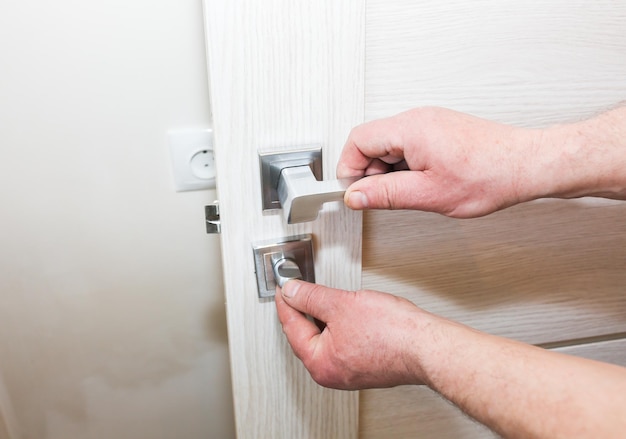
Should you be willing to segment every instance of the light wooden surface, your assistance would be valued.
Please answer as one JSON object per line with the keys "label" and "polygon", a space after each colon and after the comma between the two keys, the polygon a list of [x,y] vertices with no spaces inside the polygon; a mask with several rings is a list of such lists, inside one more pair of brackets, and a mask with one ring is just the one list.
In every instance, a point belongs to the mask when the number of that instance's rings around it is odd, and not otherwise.
{"label": "light wooden surface", "polygon": [[[492,333],[533,343],[574,343],[587,337],[612,337],[626,331],[626,204],[585,199],[573,201],[544,201],[518,206],[488,217],[472,220],[454,220],[428,213],[408,212],[368,212],[364,218],[363,259],[363,287],[386,291],[407,297],[426,309]],[[626,99],[626,4],[612,1],[499,1],[369,0],[366,15],[366,120],[389,116],[409,108],[426,105],[444,106],[507,123],[537,127],[584,118]],[[426,388],[409,387],[361,392],[360,435],[364,438],[482,438],[491,435]],[[624,340],[567,347],[561,350],[626,365]]]}
{"label": "light wooden surface", "polygon": [[484,331],[536,344],[577,339],[626,331],[626,221],[626,203],[607,202],[592,206],[588,200],[570,201],[553,200],[522,205],[479,219],[469,220],[448,219],[434,214],[413,212],[368,212],[365,217],[363,287],[386,291],[406,297],[425,309]]}
{"label": "light wooden surface", "polygon": [[[468,439],[481,439],[498,436],[466,416],[455,407],[425,386],[401,386],[396,388],[368,390],[361,392],[361,406],[360,439],[403,439],[407,438]],[[564,353],[622,365],[626,365],[626,340],[614,340],[555,349]]]}
{"label": "light wooden surface", "polygon": [[367,2],[366,119],[384,117],[415,106],[430,105],[444,106],[509,123],[537,126],[581,118],[626,99],[626,31],[626,3],[609,0],[498,1],[484,0],[465,1],[459,0],[371,0]]}
{"label": "light wooden surface", "polygon": [[[219,195],[222,207],[224,268],[226,274],[229,334],[239,437],[351,437],[356,434],[356,394],[327,391],[315,386],[285,344],[276,321],[272,302],[257,302],[249,249],[252,241],[311,231],[317,236],[317,274],[319,283],[348,288],[358,285],[359,217],[343,211],[325,214],[317,224],[286,228],[276,215],[261,215],[256,150],[278,149],[297,144],[323,143],[326,149],[326,178],[332,177],[338,151],[350,127],[364,119],[387,116],[419,105],[441,105],[509,123],[535,127],[584,117],[623,100],[626,93],[626,6],[611,1],[531,2],[369,0],[364,24],[364,5],[359,1],[310,3],[275,0],[258,5],[251,1],[222,2],[206,0],[207,41],[216,135]],[[389,212],[367,213],[364,234],[363,286],[403,294],[428,309],[490,332],[535,343],[568,342],[626,331],[623,268],[626,261],[623,205],[582,201],[529,203],[487,218],[461,222],[423,213]],[[485,437],[485,430],[458,414],[455,409],[425,388],[415,387],[361,392],[361,437]],[[609,342],[562,348],[587,355],[604,354],[603,360],[621,361],[622,340]],[[363,56],[367,67],[363,90]]]}
{"label": "light wooden surface", "polygon": [[215,153],[218,172],[217,182],[222,224],[222,246],[226,291],[229,340],[238,438],[353,438],[357,436],[358,393],[327,390],[315,384],[287,345],[278,323],[273,300],[258,300],[252,256],[252,242],[311,232],[315,235],[316,276],[318,283],[351,289],[358,288],[360,281],[361,216],[338,205],[326,207],[318,220],[310,224],[286,226],[278,212],[262,215],[257,150],[275,151],[299,145],[320,144],[324,147],[324,178],[333,178],[338,155],[349,130],[363,120],[364,4],[359,0],[310,2],[305,0],[241,1],[205,0],[205,15],[215,139]]}
{"label": "light wooden surface", "polygon": [[[626,227],[623,221],[626,205],[606,201],[581,200],[575,201],[548,201],[519,206],[487,217],[468,221],[453,220],[432,214],[411,212],[367,212],[364,243],[364,287],[389,291],[406,296],[428,309],[493,333],[538,343],[626,331],[626,269]],[[371,0],[367,8],[366,97],[366,119],[385,116],[419,105],[440,105],[515,124],[539,126],[579,118],[626,99],[626,4],[609,1],[539,1],[447,1]]]}

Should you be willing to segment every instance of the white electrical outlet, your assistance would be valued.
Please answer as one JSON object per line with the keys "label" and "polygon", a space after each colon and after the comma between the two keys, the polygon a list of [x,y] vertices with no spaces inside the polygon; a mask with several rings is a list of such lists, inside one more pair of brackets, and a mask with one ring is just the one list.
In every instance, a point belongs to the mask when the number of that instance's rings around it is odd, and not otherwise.
{"label": "white electrical outlet", "polygon": [[171,159],[175,190],[179,192],[184,191],[214,188],[216,172],[213,151],[212,129],[198,129],[196,130],[173,130],[168,132]]}

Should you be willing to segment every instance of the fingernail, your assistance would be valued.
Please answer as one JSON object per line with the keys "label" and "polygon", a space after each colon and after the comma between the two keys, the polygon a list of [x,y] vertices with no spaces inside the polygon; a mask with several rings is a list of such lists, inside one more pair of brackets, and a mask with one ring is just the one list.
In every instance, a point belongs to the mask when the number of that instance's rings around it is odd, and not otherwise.
{"label": "fingernail", "polygon": [[368,200],[364,193],[358,191],[354,191],[349,194],[348,199],[348,206],[353,209],[356,210],[366,209],[368,206]]}
{"label": "fingernail", "polygon": [[296,295],[300,287],[300,286],[299,282],[292,280],[288,280],[282,288],[282,293],[283,297],[292,298]]}

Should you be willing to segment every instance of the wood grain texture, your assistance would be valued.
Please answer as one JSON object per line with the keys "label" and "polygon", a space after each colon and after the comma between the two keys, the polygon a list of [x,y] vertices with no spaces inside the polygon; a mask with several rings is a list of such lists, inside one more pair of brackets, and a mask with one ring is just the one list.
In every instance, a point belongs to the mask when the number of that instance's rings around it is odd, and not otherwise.
{"label": "wood grain texture", "polygon": [[252,242],[310,232],[314,234],[317,282],[336,287],[354,289],[360,286],[361,216],[338,205],[326,207],[318,220],[310,224],[286,226],[278,212],[262,214],[257,151],[280,151],[298,145],[320,144],[324,148],[324,178],[335,178],[334,167],[349,129],[363,120],[364,78],[364,3],[358,0],[309,2],[303,0],[233,1],[205,0],[209,74],[214,116],[215,154],[218,172],[217,185],[221,208],[223,267],[225,278],[230,352],[238,438],[354,438],[357,434],[358,394],[328,390],[315,384],[287,345],[278,323],[273,300],[258,300],[252,254]]}
{"label": "wood grain texture", "polygon": [[[368,212],[365,219],[363,286],[399,294],[430,310],[490,332],[537,344],[625,331],[626,327],[626,228],[623,221],[626,205],[600,201],[580,200],[531,203],[480,219],[460,221],[418,212]],[[556,121],[576,119],[626,98],[626,4],[609,1],[528,1],[447,1],[371,0],[367,7],[366,98],[366,118],[382,117],[419,105],[442,105],[514,124],[541,126]]]}
{"label": "wood grain texture", "polygon": [[578,356],[608,363],[626,366],[626,339],[618,339],[607,341],[570,346],[562,347],[554,350],[565,354]]}
{"label": "wood grain texture", "polygon": [[610,202],[590,204],[590,200],[564,201],[553,200],[522,205],[479,219],[469,220],[455,220],[433,214],[413,212],[384,212],[368,213],[365,218],[363,258],[363,287],[385,291],[406,297],[425,309],[487,332],[536,344],[599,336],[626,331],[626,223],[622,220],[626,215],[626,204]]}
{"label": "wood grain texture", "polygon": [[499,436],[491,433],[488,429],[465,415],[457,408],[425,386],[400,386],[395,388],[385,389],[377,389],[361,391],[359,439],[403,439],[410,438],[429,439],[433,438],[442,439],[481,439]]}
{"label": "wood grain texture", "polygon": [[626,99],[626,31],[626,3],[609,0],[503,1],[478,0],[470,2],[459,0],[370,0],[367,10],[366,119],[384,117],[415,106],[430,105],[444,106],[509,123],[537,126],[579,118]]}
{"label": "wood grain texture", "polygon": [[[361,392],[361,412],[360,439],[403,439],[407,438],[468,439],[483,439],[498,436],[466,416],[455,407],[425,386],[401,386],[396,388],[368,390]],[[561,348],[554,350],[565,353],[626,366],[626,339],[615,340]]]}
{"label": "wood grain texture", "polygon": [[[574,201],[546,201],[524,204],[478,220],[456,220],[420,212],[367,212],[364,219],[363,259],[363,287],[391,292],[408,298],[426,309],[492,333],[533,343],[546,343],[605,336],[626,331],[626,204],[585,199]],[[586,117],[626,100],[626,4],[609,0],[501,1],[369,0],[366,15],[366,120],[386,117],[416,106],[432,105],[448,107],[511,124],[539,127]],[[424,387],[406,387],[361,392],[361,438],[457,438],[490,437],[490,433]],[[565,348],[561,350],[625,364],[623,340]]]}

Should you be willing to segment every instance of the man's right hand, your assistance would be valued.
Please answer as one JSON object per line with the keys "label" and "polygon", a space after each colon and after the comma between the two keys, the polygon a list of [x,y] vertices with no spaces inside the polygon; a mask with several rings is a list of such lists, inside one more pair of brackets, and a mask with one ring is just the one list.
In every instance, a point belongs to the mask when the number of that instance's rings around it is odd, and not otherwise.
{"label": "man's right hand", "polygon": [[345,195],[345,202],[351,209],[410,209],[437,212],[451,217],[466,218],[482,216],[518,203],[542,197],[559,197],[568,198],[589,195],[626,199],[626,157],[624,139],[626,135],[626,106],[585,121],[543,129],[518,128],[442,108],[426,107],[408,111],[389,118],[368,122],[353,129],[348,138],[337,167],[337,177],[369,176],[351,185]]}

